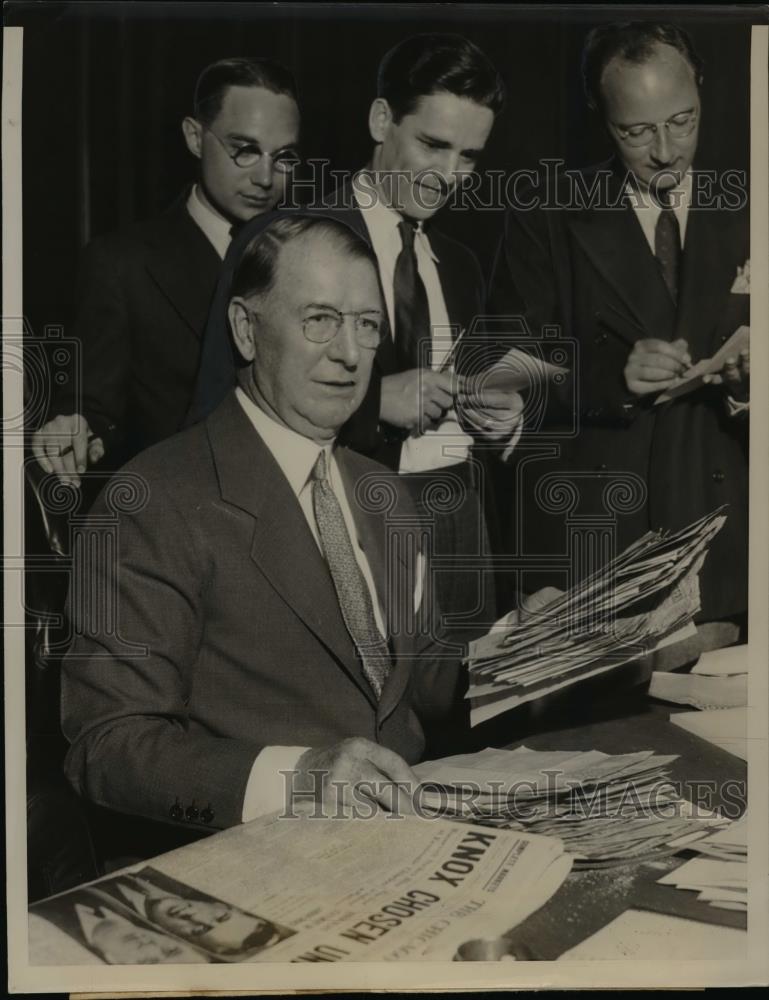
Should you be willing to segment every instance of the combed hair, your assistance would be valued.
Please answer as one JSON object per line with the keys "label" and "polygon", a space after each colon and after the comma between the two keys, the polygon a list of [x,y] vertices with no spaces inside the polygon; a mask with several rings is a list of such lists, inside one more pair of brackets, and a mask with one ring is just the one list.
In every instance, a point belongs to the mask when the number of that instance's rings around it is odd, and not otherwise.
{"label": "combed hair", "polygon": [[277,219],[269,224],[247,243],[233,274],[231,295],[246,298],[267,293],[273,285],[281,248],[305,233],[315,232],[326,237],[353,258],[369,260],[376,272],[377,261],[371,247],[346,224],[325,216],[296,215]]}
{"label": "combed hair", "polygon": [[281,64],[271,59],[254,57],[236,57],[220,60],[204,68],[199,77],[196,84],[193,104],[195,117],[204,124],[210,126],[219,114],[226,92],[233,86],[250,87],[260,87],[277,94],[283,94],[297,100],[297,88],[292,72]]}
{"label": "combed hair", "polygon": [[384,57],[379,66],[377,82],[377,97],[387,100],[396,123],[414,110],[420,98],[438,93],[447,93],[466,98],[490,109],[495,115],[502,109],[505,99],[505,88],[502,78],[486,55],[474,44],[462,36],[453,34],[420,34],[408,38],[391,49]]}
{"label": "combed hair", "polygon": [[664,44],[676,49],[687,61],[693,70],[698,89],[702,83],[704,65],[689,36],[682,28],[670,23],[659,23],[640,21],[628,21],[602,25],[591,30],[587,36],[582,55],[582,72],[585,91],[589,105],[600,110],[602,106],[601,80],[606,67],[615,57],[634,64],[642,64],[652,57],[657,46]]}

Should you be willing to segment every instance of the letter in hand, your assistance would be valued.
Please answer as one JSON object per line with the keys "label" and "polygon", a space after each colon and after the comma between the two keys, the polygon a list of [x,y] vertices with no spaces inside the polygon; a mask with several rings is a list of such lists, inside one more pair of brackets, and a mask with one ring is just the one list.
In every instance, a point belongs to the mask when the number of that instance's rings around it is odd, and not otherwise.
{"label": "letter in hand", "polygon": [[420,431],[439,424],[447,412],[453,408],[458,379],[450,373],[425,369],[411,369],[404,372],[383,377],[381,391],[380,417],[386,423],[412,431]]}
{"label": "letter in hand", "polygon": [[93,435],[86,419],[81,414],[59,415],[34,432],[32,439],[32,451],[39,464],[46,473],[56,473],[61,480],[79,488],[80,484],[80,474],[84,473],[88,465],[92,465],[101,460],[106,452],[102,439]]}
{"label": "letter in hand", "polygon": [[299,806],[310,797],[320,805],[324,816],[371,815],[379,811],[387,811],[394,815],[413,813],[413,796],[419,782],[415,774],[402,758],[387,748],[361,737],[344,740],[328,748],[310,749],[301,756],[297,764],[292,787],[295,805]]}
{"label": "letter in hand", "polygon": [[513,434],[521,420],[524,408],[524,400],[520,393],[513,391],[505,391],[497,389],[488,389],[483,391],[481,399],[477,393],[465,393],[461,388],[457,398],[458,408],[472,426],[485,437],[492,441],[507,439]]}
{"label": "letter in hand", "polygon": [[660,392],[667,388],[690,368],[692,363],[688,350],[687,342],[681,339],[671,342],[651,338],[637,340],[629,356],[624,371],[625,382],[631,394],[639,396]]}
{"label": "letter in hand", "polygon": [[748,402],[750,397],[750,350],[749,346],[742,349],[738,356],[731,356],[727,358],[720,372],[703,376],[703,383],[714,385],[721,385],[726,391],[729,396],[737,402]]}

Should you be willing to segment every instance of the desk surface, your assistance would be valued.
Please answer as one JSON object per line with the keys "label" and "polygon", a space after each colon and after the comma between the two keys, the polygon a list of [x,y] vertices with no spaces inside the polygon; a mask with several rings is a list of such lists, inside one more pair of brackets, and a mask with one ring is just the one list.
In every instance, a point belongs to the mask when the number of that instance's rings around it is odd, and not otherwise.
{"label": "desk surface", "polygon": [[[624,865],[608,869],[574,872],[546,905],[505,936],[515,954],[541,960],[553,960],[600,929],[629,908],[642,908],[706,919],[710,916],[722,923],[724,910],[717,914],[691,898],[692,894],[670,887],[657,886],[655,882],[667,872],[682,864],[688,855],[679,855],[649,862]],[[635,702],[635,715],[621,714],[615,718],[529,736],[512,744],[511,748],[521,745],[543,750],[567,749],[582,750],[594,749],[613,754],[652,749],[659,753],[680,755],[670,768],[672,780],[681,784],[682,795],[691,801],[698,800],[708,808],[724,807],[732,817],[743,812],[746,805],[746,762],[669,723],[672,706],[641,700]],[[731,926],[740,926],[740,921],[727,919]]]}

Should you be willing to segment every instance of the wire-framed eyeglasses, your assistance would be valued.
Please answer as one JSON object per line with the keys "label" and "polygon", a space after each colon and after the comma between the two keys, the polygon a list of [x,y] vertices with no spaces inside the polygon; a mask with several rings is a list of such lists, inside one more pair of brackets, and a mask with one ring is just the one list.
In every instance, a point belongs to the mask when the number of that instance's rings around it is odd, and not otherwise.
{"label": "wire-framed eyeglasses", "polygon": [[642,147],[650,144],[660,128],[664,127],[671,138],[680,139],[689,136],[694,130],[698,120],[698,112],[694,110],[688,110],[679,113],[664,121],[653,123],[642,123],[626,126],[611,123],[623,142],[632,147]]}
{"label": "wire-framed eyeglasses", "polygon": [[282,173],[289,173],[296,169],[300,162],[300,158],[295,149],[289,148],[280,149],[272,153],[265,152],[255,143],[245,143],[232,150],[228,144],[215,132],[207,126],[203,126],[204,130],[210,133],[220,144],[228,156],[239,168],[246,169],[258,165],[265,156],[270,160],[274,169]]}
{"label": "wire-framed eyeglasses", "polygon": [[[330,343],[338,334],[343,326],[345,317],[353,317],[356,341],[360,348],[376,350],[384,337],[384,328],[382,314],[378,311],[367,310],[362,311],[341,312],[325,304],[322,308],[311,308],[302,320],[302,332],[307,341],[317,344]],[[249,315],[253,316],[255,311],[246,306]]]}

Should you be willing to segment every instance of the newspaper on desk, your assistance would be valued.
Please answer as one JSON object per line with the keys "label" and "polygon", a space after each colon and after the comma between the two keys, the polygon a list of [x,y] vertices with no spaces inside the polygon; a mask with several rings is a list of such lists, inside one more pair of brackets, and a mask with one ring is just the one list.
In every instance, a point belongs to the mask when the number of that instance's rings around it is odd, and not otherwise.
{"label": "newspaper on desk", "polygon": [[351,818],[280,817],[276,813],[162,856],[150,863],[35,905],[29,915],[30,956],[32,965],[135,964],[237,962],[326,962],[452,960],[460,946],[470,940],[504,934],[545,903],[563,882],[572,864],[557,839],[414,816]]}
{"label": "newspaper on desk", "polygon": [[726,520],[723,507],[677,532],[650,531],[614,559],[521,624],[497,623],[487,634],[469,645],[466,663],[470,675],[467,696],[471,701],[471,725],[476,725],[517,706],[619,666],[694,633],[693,619],[700,606],[698,573],[706,557],[709,544]]}

